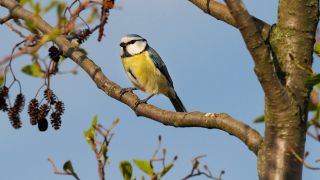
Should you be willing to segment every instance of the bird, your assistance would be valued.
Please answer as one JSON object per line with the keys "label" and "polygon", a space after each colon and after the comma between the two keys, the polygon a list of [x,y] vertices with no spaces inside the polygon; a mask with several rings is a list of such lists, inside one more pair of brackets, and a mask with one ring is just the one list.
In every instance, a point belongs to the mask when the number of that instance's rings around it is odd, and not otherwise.
{"label": "bird", "polygon": [[146,39],[136,34],[129,34],[121,37],[120,48],[120,53],[124,69],[127,75],[135,87],[131,88],[126,88],[122,89],[120,93],[121,95],[126,92],[136,90],[140,90],[145,92],[151,95],[146,98],[138,102],[136,106],[142,103],[147,103],[148,100],[155,95],[162,94],[169,98],[174,107],[177,112],[188,112],[174,89],[173,82],[170,76],[165,64],[157,52],[151,47],[149,45]]}

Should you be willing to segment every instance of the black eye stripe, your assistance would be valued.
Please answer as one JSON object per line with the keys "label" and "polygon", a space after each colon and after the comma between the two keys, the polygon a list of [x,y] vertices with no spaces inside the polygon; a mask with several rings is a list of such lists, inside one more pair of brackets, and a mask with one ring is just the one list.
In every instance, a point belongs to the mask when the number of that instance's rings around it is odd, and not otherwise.
{"label": "black eye stripe", "polygon": [[132,40],[126,43],[121,43],[120,46],[124,47],[128,45],[133,44],[137,41],[144,41],[144,42],[147,40],[143,39],[139,39],[137,40]]}

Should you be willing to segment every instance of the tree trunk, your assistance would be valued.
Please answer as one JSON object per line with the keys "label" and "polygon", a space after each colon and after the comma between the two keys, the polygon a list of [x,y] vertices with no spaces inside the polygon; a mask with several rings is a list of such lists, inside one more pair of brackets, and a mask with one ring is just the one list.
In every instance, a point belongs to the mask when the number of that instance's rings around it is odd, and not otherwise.
{"label": "tree trunk", "polygon": [[285,88],[285,95],[288,97],[286,102],[275,102],[266,97],[265,108],[265,118],[266,122],[265,139],[264,144],[258,155],[259,178],[263,180],[298,180],[302,178],[302,163],[298,161],[295,154],[303,158],[306,135],[307,110],[310,90],[305,85],[306,80],[313,74],[311,69],[312,63],[313,46],[315,41],[315,36],[318,20],[318,12],[319,4],[318,0],[297,1],[295,0],[279,0],[278,19],[278,23],[274,25],[271,31],[269,40],[273,54],[273,58],[278,77]]}

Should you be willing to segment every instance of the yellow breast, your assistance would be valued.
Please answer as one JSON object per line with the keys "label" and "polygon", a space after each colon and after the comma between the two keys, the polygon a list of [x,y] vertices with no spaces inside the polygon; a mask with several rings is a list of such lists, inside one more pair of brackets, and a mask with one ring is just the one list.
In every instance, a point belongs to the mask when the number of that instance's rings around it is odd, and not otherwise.
{"label": "yellow breast", "polygon": [[149,56],[147,51],[144,52],[139,54],[131,57],[127,57],[122,59],[122,61],[124,68],[127,73],[128,76],[132,82],[137,88],[150,94],[156,93],[155,94],[161,93],[167,95],[167,92],[168,94],[170,88],[168,84],[167,80],[158,69],[157,69],[152,60]]}

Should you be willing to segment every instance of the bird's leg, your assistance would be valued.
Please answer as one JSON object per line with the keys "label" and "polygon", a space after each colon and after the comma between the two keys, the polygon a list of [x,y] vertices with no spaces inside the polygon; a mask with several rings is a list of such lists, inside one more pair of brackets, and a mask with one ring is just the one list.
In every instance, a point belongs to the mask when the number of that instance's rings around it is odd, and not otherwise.
{"label": "bird's leg", "polygon": [[135,104],[134,110],[135,109],[136,109],[139,104],[143,103],[147,103],[147,101],[155,95],[157,94],[154,94],[156,93],[152,94],[146,98],[141,100],[138,100]]}
{"label": "bird's leg", "polygon": [[120,91],[120,100],[122,96],[123,95],[128,92],[131,92],[132,94],[133,90],[137,90],[137,88],[135,87],[129,87],[127,88],[122,88]]}
{"label": "bird's leg", "polygon": [[140,100],[140,103],[148,103],[146,102],[156,94],[154,93],[152,94],[146,98],[142,100]]}

